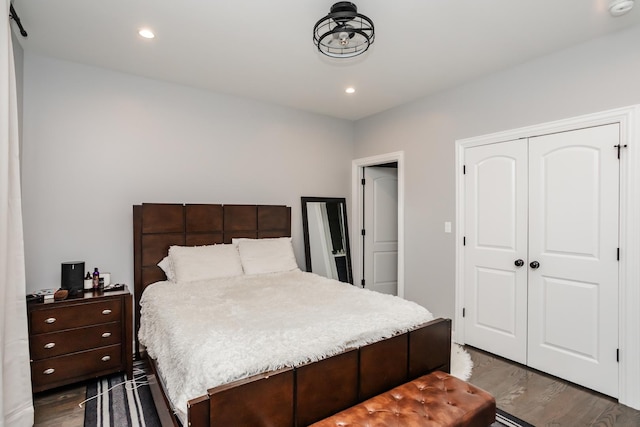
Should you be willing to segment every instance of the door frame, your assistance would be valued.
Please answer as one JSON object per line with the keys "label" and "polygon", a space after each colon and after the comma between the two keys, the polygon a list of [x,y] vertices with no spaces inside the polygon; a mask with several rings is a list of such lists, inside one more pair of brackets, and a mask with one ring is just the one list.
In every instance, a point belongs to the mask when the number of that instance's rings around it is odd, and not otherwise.
{"label": "door frame", "polygon": [[636,144],[640,143],[640,104],[501,132],[475,137],[456,140],[455,144],[456,202],[456,226],[455,283],[455,324],[454,341],[461,343],[465,342],[463,313],[464,293],[464,252],[462,242],[465,235],[464,224],[464,200],[465,192],[463,174],[465,148],[566,131],[618,122],[620,126],[620,144],[628,146],[622,150],[620,161],[620,209],[619,232],[620,251],[619,274],[619,349],[620,353],[619,366],[619,402],[636,409],[640,408],[640,364],[632,363],[640,358],[640,311],[636,309],[640,304],[640,263],[632,261],[640,259],[640,224],[637,220],[640,216],[640,147]]}
{"label": "door frame", "polygon": [[363,218],[362,189],[360,172],[361,168],[379,165],[392,162],[397,162],[398,181],[398,279],[397,296],[404,298],[405,289],[404,284],[404,207],[405,203],[404,162],[404,150],[395,152],[356,159],[352,161],[352,210],[352,221],[354,225],[351,240],[354,285],[360,286],[362,279],[362,270],[363,244],[360,232],[364,226],[362,219]]}

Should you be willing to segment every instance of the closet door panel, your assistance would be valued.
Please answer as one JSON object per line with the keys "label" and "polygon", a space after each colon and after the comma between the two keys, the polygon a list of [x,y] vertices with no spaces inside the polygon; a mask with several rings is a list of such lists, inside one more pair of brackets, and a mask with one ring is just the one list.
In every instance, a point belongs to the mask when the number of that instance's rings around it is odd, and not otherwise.
{"label": "closet door panel", "polygon": [[618,144],[618,124],[602,126],[530,138],[529,145],[529,262],[539,262],[539,268],[529,267],[528,296],[529,323],[528,340],[528,365],[612,396],[618,396],[618,368],[616,360],[616,350],[618,346],[618,214],[619,166],[614,145]]}
{"label": "closet door panel", "polygon": [[521,259],[526,263],[527,199],[527,145],[525,139],[465,149],[465,239],[465,342],[469,344],[522,363],[526,363],[526,293],[527,267],[514,265],[516,260]]}

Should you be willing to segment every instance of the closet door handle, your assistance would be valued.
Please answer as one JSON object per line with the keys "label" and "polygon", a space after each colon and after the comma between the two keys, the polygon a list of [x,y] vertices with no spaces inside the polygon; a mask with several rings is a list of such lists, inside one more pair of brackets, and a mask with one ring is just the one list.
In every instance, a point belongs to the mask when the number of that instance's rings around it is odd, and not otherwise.
{"label": "closet door handle", "polygon": [[522,267],[524,265],[524,261],[522,259],[518,259],[513,263],[518,267]]}
{"label": "closet door handle", "polygon": [[540,263],[538,261],[534,261],[530,263],[530,266],[532,269],[536,269],[540,267]]}

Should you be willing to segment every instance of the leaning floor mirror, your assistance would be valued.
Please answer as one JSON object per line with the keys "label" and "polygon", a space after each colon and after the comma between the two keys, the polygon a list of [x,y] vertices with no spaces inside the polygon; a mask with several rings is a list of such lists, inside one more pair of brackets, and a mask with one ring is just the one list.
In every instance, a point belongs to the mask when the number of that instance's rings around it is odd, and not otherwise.
{"label": "leaning floor mirror", "polygon": [[345,198],[301,197],[306,265],[306,271],[344,282],[353,283],[350,252]]}

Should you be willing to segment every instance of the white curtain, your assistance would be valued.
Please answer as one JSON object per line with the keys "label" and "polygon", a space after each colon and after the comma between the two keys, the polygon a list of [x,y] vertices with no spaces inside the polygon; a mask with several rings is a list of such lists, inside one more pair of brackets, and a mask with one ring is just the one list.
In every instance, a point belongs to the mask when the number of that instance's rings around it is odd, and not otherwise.
{"label": "white curtain", "polygon": [[32,426],[34,419],[32,399],[25,296],[26,290],[20,183],[17,99],[15,73],[9,16],[10,0],[0,0],[3,11],[0,15],[0,427],[13,427]]}

